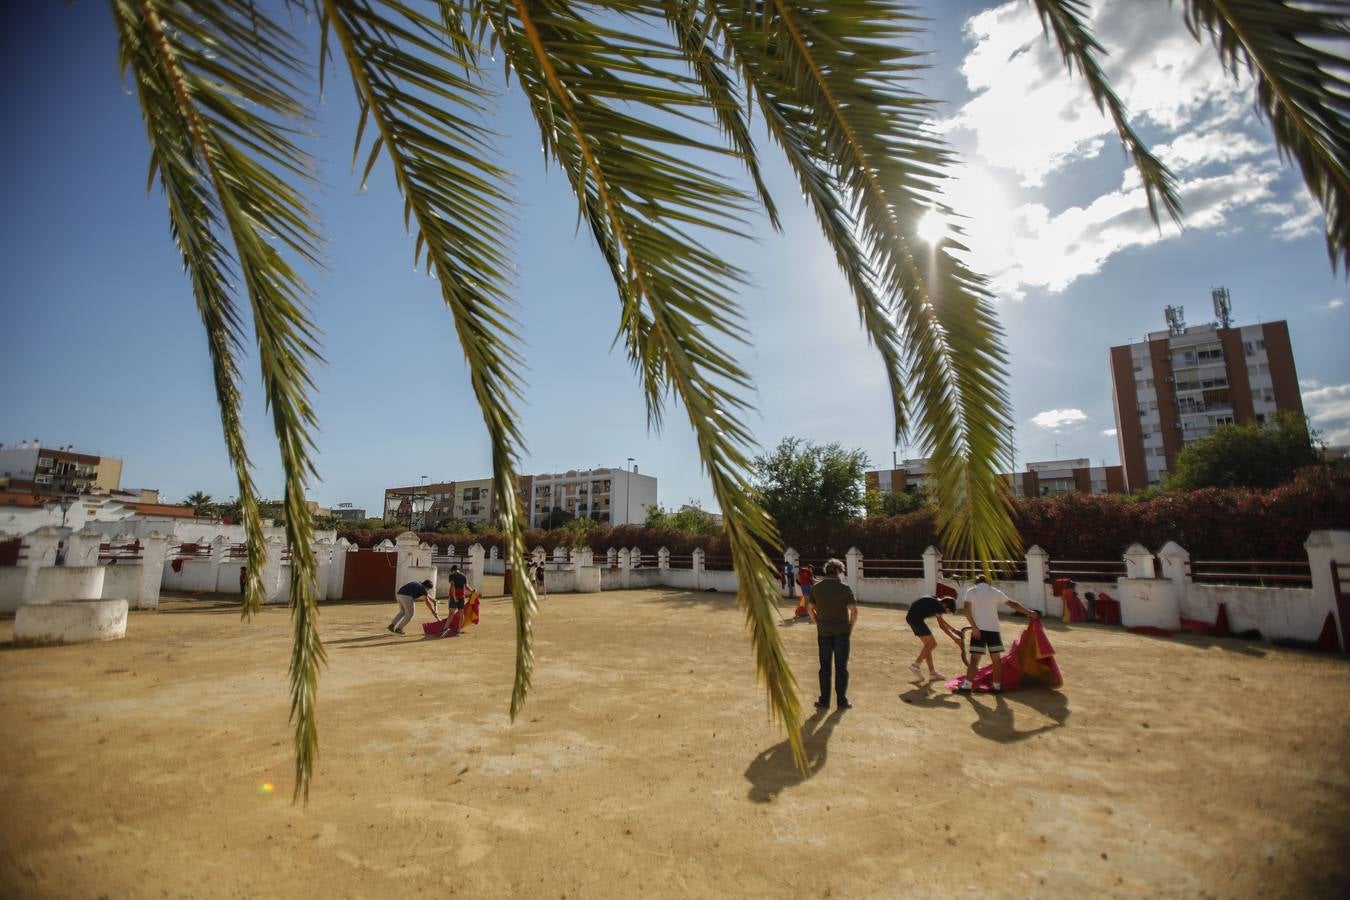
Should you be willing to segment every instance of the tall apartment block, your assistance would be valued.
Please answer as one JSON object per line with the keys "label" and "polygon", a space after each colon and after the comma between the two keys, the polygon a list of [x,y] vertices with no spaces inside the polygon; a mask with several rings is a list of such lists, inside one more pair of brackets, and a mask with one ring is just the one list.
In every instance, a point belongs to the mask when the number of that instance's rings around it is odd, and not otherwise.
{"label": "tall apartment block", "polygon": [[68,494],[109,493],[119,491],[123,463],[121,459],[79,452],[71,445],[57,448],[47,447],[35,440],[22,442],[16,446],[0,445],[0,489],[37,495],[59,496]]}
{"label": "tall apartment block", "polygon": [[1278,411],[1304,413],[1286,321],[1231,327],[1227,291],[1221,288],[1213,291],[1218,322],[1187,327],[1180,307],[1167,307],[1168,330],[1150,333],[1145,341],[1110,348],[1110,358],[1117,434],[1127,491],[1133,492],[1162,482],[1184,445],[1205,436],[1222,424],[1261,423]]}

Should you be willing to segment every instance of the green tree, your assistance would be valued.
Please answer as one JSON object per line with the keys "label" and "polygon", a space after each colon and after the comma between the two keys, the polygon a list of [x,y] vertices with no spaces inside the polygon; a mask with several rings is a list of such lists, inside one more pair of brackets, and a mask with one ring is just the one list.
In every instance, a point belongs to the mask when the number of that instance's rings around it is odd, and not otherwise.
{"label": "green tree", "polygon": [[216,510],[212,497],[208,494],[201,491],[196,491],[186,497],[183,504],[193,507],[194,513],[199,516],[205,516],[213,514]]}
{"label": "green tree", "polygon": [[1225,425],[1186,446],[1177,457],[1174,468],[1167,478],[1168,489],[1192,490],[1208,487],[1239,487],[1267,489],[1292,481],[1299,469],[1319,462],[1321,457],[1314,432],[1310,431],[1306,419],[1294,412],[1279,413],[1265,424]]}
{"label": "green tree", "polygon": [[541,527],[546,530],[554,529],[563,527],[575,519],[574,515],[561,507],[554,506],[544,518],[541,523]]}
{"label": "green tree", "polygon": [[787,530],[845,524],[860,512],[864,504],[864,472],[868,464],[867,455],[860,450],[845,451],[838,442],[820,447],[800,438],[784,438],[773,452],[758,456],[753,460],[754,484],[763,505],[782,529]]}
{"label": "green tree", "polygon": [[[524,369],[510,303],[512,192],[484,115],[502,83],[492,81],[502,64],[538,121],[545,157],[572,185],[583,221],[614,278],[622,340],[644,390],[649,421],[660,427],[669,401],[683,405],[725,522],[758,671],[804,771],[798,698],[777,630],[774,568],[760,548],[780,543],[750,484],[752,383],[736,360],[747,334],[734,299],[746,275],[704,240],[713,232],[748,233],[754,209],[780,227],[749,127],[752,110],[780,149],[825,235],[889,382],[896,437],[909,430],[934,461],[934,491],[948,552],[987,561],[1006,557],[1017,541],[1000,472],[1011,469],[1010,403],[1002,379],[1007,362],[989,288],[963,261],[959,233],[920,255],[917,223],[934,207],[948,212],[940,191],[953,157],[928,122],[939,112],[914,75],[928,49],[913,9],[899,0],[573,0],[293,0],[313,13],[321,33],[320,84],[330,64],[350,74],[360,106],[355,143],[364,183],[383,154],[404,201],[415,261],[435,277],[458,334],[490,442],[506,559],[519,572],[526,566],[514,474],[524,445],[515,408]],[[308,367],[320,357],[304,271],[319,266],[314,162],[299,145],[314,103],[298,88],[314,65],[293,33],[296,21],[250,0],[111,0],[122,66],[139,96],[156,178],[206,335],[227,452],[236,473],[249,555],[245,616],[258,610],[265,548],[241,420],[242,305],[250,310],[265,399],[282,456],[294,626],[290,684],[296,748],[296,797],[306,796],[317,747],[315,696],[322,662],[311,521],[304,502],[317,430]],[[1343,110],[1349,76],[1338,54],[1347,30],[1344,6],[1328,0],[1179,0],[1196,38],[1211,36],[1227,68],[1253,72],[1260,107],[1325,212],[1333,266],[1350,258],[1350,134]],[[1131,129],[1099,66],[1100,47],[1085,27],[1083,0],[1032,0],[1070,69],[1082,74],[1137,164],[1154,218],[1179,209],[1173,178]],[[531,686],[535,597],[528,578],[512,588],[518,647],[510,713],[516,716]],[[718,171],[733,162],[746,168],[748,189]]]}
{"label": "green tree", "polygon": [[864,502],[867,517],[889,517],[907,514],[920,508],[925,502],[921,492],[884,492],[870,488],[865,493]]}

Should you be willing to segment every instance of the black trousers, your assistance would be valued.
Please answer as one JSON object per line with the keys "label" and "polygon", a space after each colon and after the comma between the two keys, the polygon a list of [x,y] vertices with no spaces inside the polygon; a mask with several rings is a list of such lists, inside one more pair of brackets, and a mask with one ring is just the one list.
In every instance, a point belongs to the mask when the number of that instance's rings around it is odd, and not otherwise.
{"label": "black trousers", "polygon": [[820,700],[828,702],[831,684],[831,662],[833,661],[834,678],[838,701],[846,700],[849,677],[848,668],[851,634],[831,635],[833,636],[818,635]]}

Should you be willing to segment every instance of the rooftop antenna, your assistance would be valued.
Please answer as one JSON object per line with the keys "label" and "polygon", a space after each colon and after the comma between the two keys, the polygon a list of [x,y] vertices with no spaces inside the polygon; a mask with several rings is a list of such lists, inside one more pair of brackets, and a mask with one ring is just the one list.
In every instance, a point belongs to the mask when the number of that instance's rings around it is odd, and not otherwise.
{"label": "rooftop antenna", "polygon": [[1184,334],[1185,329],[1184,314],[1184,306],[1172,306],[1170,305],[1165,308],[1165,318],[1168,325],[1170,334],[1175,335],[1179,335]]}
{"label": "rooftop antenna", "polygon": [[1221,327],[1227,329],[1231,327],[1231,300],[1229,292],[1225,287],[1211,288],[1214,311]]}

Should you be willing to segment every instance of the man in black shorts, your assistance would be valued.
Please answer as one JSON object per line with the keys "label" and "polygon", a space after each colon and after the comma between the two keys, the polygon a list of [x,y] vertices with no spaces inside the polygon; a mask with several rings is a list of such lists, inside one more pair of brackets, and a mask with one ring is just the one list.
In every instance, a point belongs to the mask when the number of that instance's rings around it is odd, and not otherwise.
{"label": "man in black shorts", "polygon": [[932,596],[923,596],[914,601],[909,608],[905,619],[913,633],[921,639],[922,648],[917,658],[909,667],[916,677],[923,677],[922,664],[926,661],[928,670],[928,680],[942,681],[944,677],[934,668],[933,655],[937,642],[926,621],[929,617],[936,617],[939,627],[950,637],[960,643],[960,633],[947,624],[943,618],[942,613],[955,614],[955,601],[949,598],[943,599]]}

